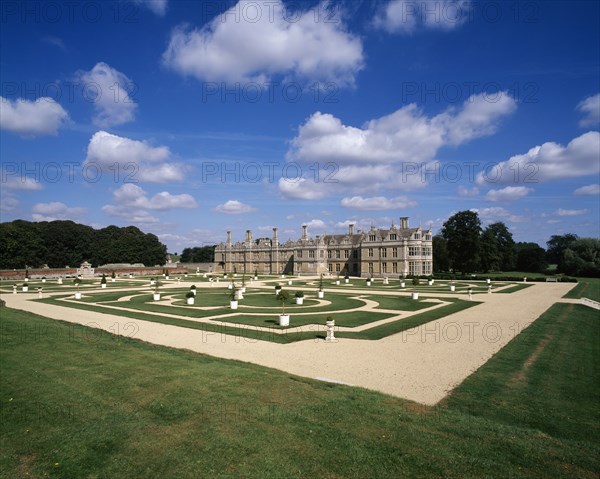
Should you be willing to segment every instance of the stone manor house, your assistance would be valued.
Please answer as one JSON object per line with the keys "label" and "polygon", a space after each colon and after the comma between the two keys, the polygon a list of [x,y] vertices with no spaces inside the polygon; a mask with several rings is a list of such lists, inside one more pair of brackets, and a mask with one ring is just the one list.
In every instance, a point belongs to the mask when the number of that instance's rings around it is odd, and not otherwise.
{"label": "stone manor house", "polygon": [[227,231],[227,241],[216,246],[214,268],[216,272],[227,273],[231,272],[251,275],[256,271],[260,274],[277,274],[314,275],[324,273],[365,277],[382,277],[396,275],[431,275],[433,270],[432,241],[432,231],[409,227],[408,217],[400,217],[400,227],[393,225],[388,229],[376,228],[371,226],[370,230],[354,232],[354,224],[349,225],[348,233],[309,237],[306,224],[302,226],[302,237],[298,240],[279,243],[277,229],[273,227],[273,237],[254,240],[251,231],[247,229],[245,241],[233,243],[231,231]]}

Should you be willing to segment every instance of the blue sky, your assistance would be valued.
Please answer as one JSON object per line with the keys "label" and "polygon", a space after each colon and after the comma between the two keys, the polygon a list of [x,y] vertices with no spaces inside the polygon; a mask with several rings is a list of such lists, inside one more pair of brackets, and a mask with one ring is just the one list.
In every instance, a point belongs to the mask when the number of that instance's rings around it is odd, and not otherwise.
{"label": "blue sky", "polygon": [[361,228],[388,226],[402,216],[437,231],[450,215],[464,209],[477,209],[484,224],[505,221],[517,241],[544,242],[553,234],[599,235],[600,109],[600,3],[594,1],[470,2],[459,0],[322,2],[125,0],[113,2],[1,2],[0,35],[0,136],[2,221],[70,219],[97,227],[132,224],[158,235],[171,252],[224,240],[228,228],[238,240],[251,228],[255,237],[269,236],[277,226],[282,240],[299,237],[302,223],[314,234],[346,231],[350,222]]}

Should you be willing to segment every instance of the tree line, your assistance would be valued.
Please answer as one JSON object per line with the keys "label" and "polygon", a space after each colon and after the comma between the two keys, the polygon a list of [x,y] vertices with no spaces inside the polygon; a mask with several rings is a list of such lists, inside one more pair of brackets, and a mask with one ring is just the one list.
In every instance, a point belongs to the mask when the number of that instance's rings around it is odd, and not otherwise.
{"label": "tree line", "polygon": [[600,241],[596,238],[579,238],[576,234],[554,235],[546,242],[547,250],[535,243],[527,242],[515,242],[510,231],[503,222],[496,222],[483,229],[477,212],[469,211],[461,211],[450,217],[444,224],[439,234],[433,237],[434,272],[458,271],[464,273],[505,271],[518,271],[540,273],[548,272],[550,264],[556,265],[554,272],[577,276],[600,276]]}
{"label": "tree line", "polygon": [[180,263],[205,263],[214,261],[214,252],[217,245],[211,245],[209,246],[195,247],[189,248],[185,248],[182,252],[180,259]]}
{"label": "tree line", "polygon": [[122,227],[110,226],[97,230],[89,226],[68,221],[32,222],[20,220],[10,222],[0,223],[0,268],[7,269],[23,268],[26,266],[34,268],[46,265],[52,268],[75,267],[88,260],[94,267],[110,263],[142,263],[147,266],[163,265],[166,261],[167,251],[166,246],[160,242],[156,235],[144,232],[133,226]]}

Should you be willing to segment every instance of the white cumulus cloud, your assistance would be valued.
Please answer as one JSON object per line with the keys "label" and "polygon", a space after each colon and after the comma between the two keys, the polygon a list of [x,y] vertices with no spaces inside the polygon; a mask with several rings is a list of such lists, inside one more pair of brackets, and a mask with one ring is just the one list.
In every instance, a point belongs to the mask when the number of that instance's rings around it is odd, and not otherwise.
{"label": "white cumulus cloud", "polygon": [[584,186],[581,187],[576,189],[573,194],[576,195],[600,195],[600,184],[593,184]]}
{"label": "white cumulus cloud", "polygon": [[331,17],[327,12],[327,2],[305,11],[288,11],[282,1],[259,2],[242,0],[198,30],[181,25],[172,32],[168,48],[163,55],[163,61],[166,65],[184,75],[190,75],[204,81],[253,82],[266,82],[276,75],[309,80],[334,81],[339,85],[352,85],[356,74],[363,66],[363,49],[361,39],[347,32],[339,10]]}
{"label": "white cumulus cloud", "polygon": [[165,16],[168,4],[168,0],[134,0],[134,2],[143,6],[147,8],[154,13],[159,16]]}
{"label": "white cumulus cloud", "polygon": [[60,127],[62,127],[69,118],[68,114],[59,103],[48,97],[39,98],[34,101],[23,99],[10,100],[0,96],[0,129],[7,130],[25,136],[56,135]]}
{"label": "white cumulus cloud", "polygon": [[509,186],[502,189],[495,189],[489,190],[485,196],[485,199],[491,201],[498,201],[505,202],[517,200],[522,198],[528,195],[528,194],[534,190],[531,188],[520,186],[517,187],[513,186]]}
{"label": "white cumulus cloud", "polygon": [[344,124],[342,120],[329,113],[316,112],[301,125],[286,155],[288,161],[322,165],[323,181],[317,181],[307,176],[299,181],[279,180],[278,189],[285,197],[312,200],[335,194],[360,195],[379,193],[385,190],[407,191],[425,187],[427,183],[427,175],[421,173],[425,171],[440,171],[444,164],[433,160],[442,146],[457,146],[471,140],[493,134],[502,120],[516,109],[516,101],[503,91],[491,99],[485,95],[473,95],[458,108],[452,107],[433,117],[428,116],[415,104],[407,105],[386,116],[371,120],[359,127]]}
{"label": "white cumulus cloud", "polygon": [[137,105],[129,94],[134,88],[134,84],[127,76],[103,62],[99,62],[89,71],[79,73],[78,77],[83,82],[86,93],[93,101],[95,113],[93,120],[94,124],[102,128],[123,124],[134,120]]}
{"label": "white cumulus cloud", "polygon": [[215,209],[216,212],[227,214],[241,214],[248,213],[256,211],[256,209],[252,207],[237,200],[229,200],[224,203],[216,206]]}
{"label": "white cumulus cloud", "polygon": [[416,202],[408,199],[406,196],[401,196],[393,198],[387,198],[382,196],[372,197],[352,196],[354,197],[346,197],[341,200],[341,206],[358,210],[376,211],[383,210],[400,209],[415,206]]}
{"label": "white cumulus cloud", "polygon": [[48,221],[63,220],[76,219],[82,216],[86,212],[85,208],[77,207],[69,207],[65,204],[61,202],[52,202],[48,203],[37,203],[32,208],[32,220],[37,222],[42,221]]}
{"label": "white cumulus cloud", "polygon": [[600,171],[600,132],[588,132],[572,140],[566,147],[554,142],[548,142],[530,149],[527,153],[513,156],[507,161],[499,163],[493,172],[488,172],[488,179],[484,174],[479,174],[476,181],[480,186],[493,178],[493,182],[498,184],[515,183],[533,183],[578,176],[597,175]]}
{"label": "white cumulus cloud", "polygon": [[145,142],[131,139],[111,134],[105,131],[98,131],[91,138],[87,149],[86,164],[96,163],[100,168],[114,168],[115,163],[118,163],[122,176],[128,176],[132,180],[159,183],[174,181],[179,181],[183,179],[183,166],[177,163],[168,162],[172,156],[168,147],[164,146],[154,147]]}
{"label": "white cumulus cloud", "polygon": [[411,33],[420,28],[427,29],[452,30],[463,24],[469,19],[472,2],[465,0],[392,0],[379,9],[374,20],[375,26],[391,33]]}
{"label": "white cumulus cloud", "polygon": [[196,208],[197,204],[194,198],[188,194],[173,195],[167,191],[160,192],[149,198],[145,190],[134,184],[126,183],[113,192],[114,201],[118,206],[133,207],[156,210],[166,210],[178,208]]}
{"label": "white cumulus cloud", "polygon": [[560,208],[553,213],[559,216],[578,216],[586,214],[589,211],[586,209],[566,209]]}
{"label": "white cumulus cloud", "polygon": [[600,92],[598,94],[588,97],[581,101],[577,106],[577,110],[584,114],[584,118],[580,119],[579,125],[582,127],[598,126],[600,123]]}

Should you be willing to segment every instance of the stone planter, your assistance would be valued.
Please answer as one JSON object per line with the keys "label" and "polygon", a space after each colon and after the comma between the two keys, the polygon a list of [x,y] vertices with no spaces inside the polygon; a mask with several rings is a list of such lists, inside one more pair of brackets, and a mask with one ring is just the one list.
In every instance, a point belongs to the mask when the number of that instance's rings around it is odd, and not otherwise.
{"label": "stone planter", "polygon": [[275,295],[276,295],[278,296],[281,290],[282,289],[275,289]]}
{"label": "stone planter", "polygon": [[405,287],[405,282],[403,281],[400,282],[400,287],[403,288]]}
{"label": "stone planter", "polygon": [[336,285],[340,285],[340,280],[336,280],[335,283]]}
{"label": "stone planter", "polygon": [[129,279],[132,279],[134,277],[132,276],[134,275],[130,274],[128,275]]}
{"label": "stone planter", "polygon": [[387,277],[385,278],[384,279],[384,285],[388,285],[389,283],[389,281]]}
{"label": "stone planter", "polygon": [[236,301],[239,300],[243,299],[243,292],[240,290],[236,290],[234,294],[235,295],[234,297]]}
{"label": "stone planter", "polygon": [[27,277],[25,278],[24,279],[25,282],[29,282],[29,278]]}
{"label": "stone planter", "polygon": [[196,295],[196,290],[194,289],[190,289],[190,291],[195,297]]}
{"label": "stone planter", "polygon": [[111,282],[114,283],[116,280],[116,278],[111,278]]}
{"label": "stone planter", "polygon": [[101,283],[101,288],[105,289],[107,286],[107,284],[105,283]]}
{"label": "stone planter", "polygon": [[254,276],[254,280],[258,280],[258,276]]}
{"label": "stone planter", "polygon": [[345,284],[348,284],[349,283],[349,279],[344,279]]}
{"label": "stone planter", "polygon": [[231,300],[230,303],[230,309],[235,310],[239,309],[238,308],[238,301],[236,300]]}
{"label": "stone planter", "polygon": [[486,283],[489,285],[491,283],[491,279],[487,278],[489,279],[486,279]]}
{"label": "stone planter", "polygon": [[324,297],[324,291],[319,291],[317,292],[317,296],[319,299],[323,299]]}
{"label": "stone planter", "polygon": [[369,288],[371,286],[371,282],[369,281],[367,281],[366,284]]}
{"label": "stone planter", "polygon": [[428,285],[431,286],[433,285],[433,280],[428,280]]}
{"label": "stone planter", "polygon": [[293,284],[292,280],[288,280],[287,284],[291,286]]}
{"label": "stone planter", "polygon": [[22,291],[24,292],[28,292],[29,287],[27,286],[22,286]]}
{"label": "stone planter", "polygon": [[419,294],[418,292],[415,292],[411,293],[411,299],[416,300],[420,299],[419,298]]}
{"label": "stone planter", "polygon": [[451,292],[455,292],[455,285],[450,285],[449,287]]}
{"label": "stone planter", "polygon": [[160,299],[161,293],[153,293],[153,300],[155,301],[159,301]]}
{"label": "stone planter", "polygon": [[63,280],[62,278],[58,278],[57,283],[57,284],[61,284],[61,285],[63,284]]}
{"label": "stone planter", "polygon": [[75,295],[74,296],[76,300],[80,300],[82,297],[82,293],[80,292],[75,292]]}
{"label": "stone planter", "polygon": [[244,286],[245,287],[241,287],[241,292],[242,294],[246,292],[246,287]]}
{"label": "stone planter", "polygon": [[288,315],[279,315],[279,325],[282,326],[289,326],[290,318],[290,316]]}
{"label": "stone planter", "polygon": [[228,286],[228,289],[231,289],[229,290],[233,289],[233,284],[230,283]]}
{"label": "stone planter", "polygon": [[165,277],[166,280],[169,280],[170,278],[167,274]]}
{"label": "stone planter", "polygon": [[46,283],[46,279],[44,277],[41,281],[42,283]]}
{"label": "stone planter", "polygon": [[298,305],[303,305],[304,297],[296,297],[295,299],[295,303]]}
{"label": "stone planter", "polygon": [[193,297],[189,297],[191,298],[186,298],[186,301],[187,305],[194,305],[195,301],[195,298]]}
{"label": "stone planter", "polygon": [[150,280],[150,286],[154,286],[156,282],[154,281],[156,280]]}

